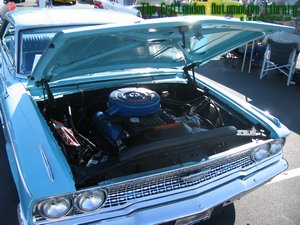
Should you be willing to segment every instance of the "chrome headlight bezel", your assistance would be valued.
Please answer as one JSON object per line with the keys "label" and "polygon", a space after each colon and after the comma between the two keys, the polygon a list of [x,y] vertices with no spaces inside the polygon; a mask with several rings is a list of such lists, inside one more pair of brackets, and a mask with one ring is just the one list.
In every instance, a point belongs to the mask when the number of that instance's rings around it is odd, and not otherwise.
{"label": "chrome headlight bezel", "polygon": [[[45,218],[54,219],[60,218],[66,215],[70,212],[73,207],[72,205],[73,205],[72,201],[69,197],[63,196],[58,196],[60,197],[55,197],[46,199],[40,202],[38,206],[39,211],[41,215],[45,217]],[[56,215],[50,215],[52,214],[48,212],[47,213],[46,208],[52,206],[52,209],[53,211],[53,205],[54,207],[56,202],[60,204],[57,204],[56,205],[58,208],[60,206],[58,205],[63,203],[65,204],[65,208],[62,212],[61,210],[63,209],[59,208],[57,210],[57,211]],[[63,206],[62,204],[61,207]],[[60,210],[60,212],[58,211]]]}
{"label": "chrome headlight bezel", "polygon": [[265,159],[269,156],[269,151],[270,145],[267,143],[265,143],[261,145],[254,149],[251,155],[253,161],[254,160],[255,162],[259,162]]}
{"label": "chrome headlight bezel", "polygon": [[281,138],[274,140],[270,145],[270,150],[269,148],[270,155],[275,155],[283,151],[283,147],[285,143],[285,138]]}
{"label": "chrome headlight bezel", "polygon": [[284,144],[285,144],[285,138],[277,138],[279,139],[269,140],[271,141],[261,143],[260,145],[253,149],[251,156],[252,160],[256,162],[260,162],[267,158],[271,156],[278,155],[276,154],[282,153]]}
{"label": "chrome headlight bezel", "polygon": [[[98,209],[103,205],[106,200],[107,193],[103,190],[89,190],[91,191],[86,191],[81,193],[75,197],[74,201],[74,205],[80,210],[84,212],[90,212],[94,211]],[[89,209],[86,207],[88,207],[85,203],[89,204],[89,205],[94,203],[95,204],[94,206]],[[97,203],[95,203],[96,202],[92,200],[93,196],[95,201],[97,199],[94,197],[98,197],[99,202]],[[86,198],[90,201],[89,203],[85,202],[84,203],[84,198]],[[99,198],[102,198],[102,200],[100,199]]]}
{"label": "chrome headlight bezel", "polygon": [[[34,215],[42,217],[47,220],[54,220],[61,219],[68,216],[72,214],[73,211],[84,213],[89,213],[98,212],[102,207],[105,203],[107,199],[107,192],[106,190],[102,188],[97,188],[99,189],[89,189],[73,193],[58,196],[54,196],[40,200],[35,206]],[[62,213],[58,214],[57,216],[49,215],[49,213],[45,212],[45,209],[46,205],[60,200],[64,200],[68,202],[70,207]],[[95,195],[99,194],[102,198],[102,200],[100,204],[90,210],[86,210],[82,207],[80,206],[79,201],[82,196],[90,195],[93,194]]]}

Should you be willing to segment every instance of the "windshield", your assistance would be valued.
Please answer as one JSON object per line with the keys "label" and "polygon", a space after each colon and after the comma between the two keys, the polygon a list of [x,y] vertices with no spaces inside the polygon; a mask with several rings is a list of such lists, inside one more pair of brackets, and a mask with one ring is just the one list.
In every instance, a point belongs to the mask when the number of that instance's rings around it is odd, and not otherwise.
{"label": "windshield", "polygon": [[30,74],[34,66],[37,62],[39,58],[43,53],[56,33],[57,32],[42,33],[38,33],[30,31],[26,31],[21,33],[21,41],[19,71],[22,74]]}
{"label": "windshield", "polygon": [[18,61],[18,73],[26,75],[32,74],[31,73],[39,59],[44,52],[48,46],[50,42],[55,35],[55,34],[64,29],[75,28],[79,26],[75,25],[73,26],[64,27],[43,28],[23,30],[20,33],[20,39],[19,44],[20,42]]}

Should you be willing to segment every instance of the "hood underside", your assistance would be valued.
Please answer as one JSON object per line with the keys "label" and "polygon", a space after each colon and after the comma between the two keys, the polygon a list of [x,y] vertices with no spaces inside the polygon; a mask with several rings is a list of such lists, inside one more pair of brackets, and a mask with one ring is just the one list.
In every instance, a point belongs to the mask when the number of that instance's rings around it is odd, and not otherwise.
{"label": "hood underside", "polygon": [[92,27],[87,27],[61,31],[53,39],[35,67],[28,85],[31,86],[38,86],[43,82],[50,82],[82,75],[101,73],[105,71],[121,70],[137,68],[181,68],[191,63],[195,63],[199,66],[207,62],[213,58],[238,47],[246,43],[259,38],[269,33],[281,30],[293,31],[293,28],[276,25],[257,22],[245,22],[217,17],[201,16],[191,16],[187,17],[178,17],[147,20],[136,23],[128,24],[120,24],[104,25]]}

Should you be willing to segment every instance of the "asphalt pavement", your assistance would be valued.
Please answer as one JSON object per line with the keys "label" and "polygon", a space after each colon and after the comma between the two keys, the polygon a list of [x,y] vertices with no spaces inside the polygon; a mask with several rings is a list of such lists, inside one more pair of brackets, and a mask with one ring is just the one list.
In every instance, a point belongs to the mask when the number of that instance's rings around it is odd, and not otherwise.
{"label": "asphalt pavement", "polygon": [[[258,107],[269,112],[275,116],[292,131],[286,142],[285,149],[285,156],[289,163],[289,169],[274,180],[254,191],[228,207],[226,209],[216,221],[205,224],[214,225],[300,225],[300,157],[298,157],[300,153],[300,85],[296,85],[286,86],[286,77],[275,72],[267,76],[262,80],[259,79],[260,68],[252,67],[251,73],[246,72],[241,72],[241,60],[238,59],[233,62],[227,62],[218,58],[200,67],[197,71],[201,75],[203,79],[211,79],[218,83],[220,87],[226,89],[243,100],[245,100]],[[0,130],[0,225],[14,225],[18,224],[16,213],[16,208],[18,200],[14,185],[11,177],[6,156],[2,132]],[[67,5],[63,4],[55,5],[55,7],[93,7],[91,2],[83,2],[79,1],[76,6]],[[20,7],[36,6],[33,0],[24,3],[16,4]]]}
{"label": "asphalt pavement", "polygon": [[[276,72],[271,73],[262,80],[259,80],[260,68],[252,67],[251,73],[246,72],[241,72],[241,60],[237,59],[234,63],[225,61],[221,59],[216,59],[203,66],[196,71],[203,76],[203,79],[210,79],[218,83],[220,87],[226,89],[243,100],[247,101],[263,110],[267,111],[271,114],[276,117],[292,131],[287,139],[284,150],[285,156],[289,164],[288,170],[269,183],[263,186],[239,200],[235,202],[234,207],[235,218],[234,225],[300,225],[300,158],[298,157],[300,152],[300,85],[294,85],[286,86],[286,81],[287,77]],[[219,224],[230,225],[225,222]]]}

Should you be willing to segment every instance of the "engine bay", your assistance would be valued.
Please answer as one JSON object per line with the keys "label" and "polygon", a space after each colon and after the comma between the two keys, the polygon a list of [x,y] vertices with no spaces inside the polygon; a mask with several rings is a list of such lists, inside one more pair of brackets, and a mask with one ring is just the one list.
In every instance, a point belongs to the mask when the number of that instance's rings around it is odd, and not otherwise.
{"label": "engine bay", "polygon": [[255,124],[214,97],[210,95],[209,90],[203,90],[187,84],[145,84],[141,86],[130,86],[89,91],[83,91],[79,93],[67,95],[54,99],[49,99],[37,103],[64,154],[69,164],[78,187],[85,187],[105,180],[184,164],[201,162],[210,156],[258,139],[266,139],[268,135],[266,130],[259,124]]}

